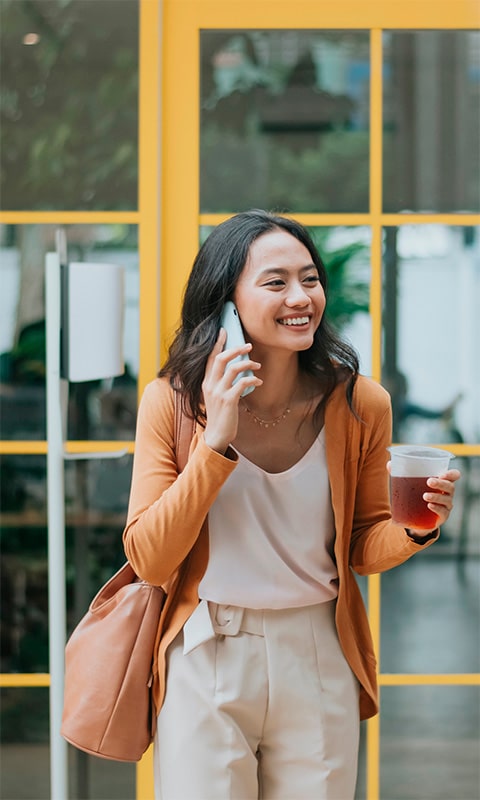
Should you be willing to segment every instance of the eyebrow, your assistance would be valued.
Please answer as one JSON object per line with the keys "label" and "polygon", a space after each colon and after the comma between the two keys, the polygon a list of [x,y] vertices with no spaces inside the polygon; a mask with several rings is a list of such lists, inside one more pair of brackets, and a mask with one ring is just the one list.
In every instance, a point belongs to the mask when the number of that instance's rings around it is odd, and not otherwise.
{"label": "eyebrow", "polygon": [[[269,275],[276,274],[286,275],[291,271],[286,268],[280,267],[271,267],[263,270],[259,273],[259,277],[265,277]],[[302,267],[298,270],[302,273],[309,271],[313,269],[317,272],[317,268],[313,262],[309,264]]]}

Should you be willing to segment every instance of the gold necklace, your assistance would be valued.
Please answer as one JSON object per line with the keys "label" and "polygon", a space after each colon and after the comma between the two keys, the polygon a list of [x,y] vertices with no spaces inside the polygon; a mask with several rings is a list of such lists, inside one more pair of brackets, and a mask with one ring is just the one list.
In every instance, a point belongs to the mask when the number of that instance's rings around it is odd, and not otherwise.
{"label": "gold necklace", "polygon": [[250,417],[254,423],[260,426],[265,428],[274,427],[284,421],[291,412],[291,410],[288,405],[283,412],[275,418],[268,420],[263,419],[254,413],[247,405],[245,401],[241,398],[243,406],[246,412]]}

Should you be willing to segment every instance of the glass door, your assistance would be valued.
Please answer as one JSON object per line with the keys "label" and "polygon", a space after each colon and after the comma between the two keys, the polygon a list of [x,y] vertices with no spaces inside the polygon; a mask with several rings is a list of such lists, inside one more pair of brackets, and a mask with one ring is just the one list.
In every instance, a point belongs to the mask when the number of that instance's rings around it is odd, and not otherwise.
{"label": "glass door", "polygon": [[[478,696],[478,619],[462,615],[460,598],[477,581],[480,544],[472,519],[479,509],[478,487],[480,446],[478,370],[472,369],[478,337],[479,171],[478,135],[479,103],[479,15],[468,1],[453,4],[352,2],[298,3],[252,3],[190,2],[164,3],[164,86],[161,338],[164,349],[175,331],[183,288],[198,245],[213,227],[229,215],[250,207],[264,207],[292,214],[309,227],[328,263],[332,288],[332,319],[360,350],[362,371],[385,384],[393,396],[396,441],[421,441],[450,447],[464,475],[455,513],[434,558],[359,582],[366,598],[379,661],[381,714],[364,725],[357,796],[369,800],[398,798],[399,777],[415,762],[419,770],[402,782],[402,798],[435,797],[430,781],[433,772],[442,788],[453,781],[447,716],[458,726],[468,761],[469,793],[478,778],[474,752],[478,720],[472,712],[463,728],[461,721]],[[450,579],[459,564],[466,566],[463,578]],[[422,760],[434,766],[426,778],[420,769]]]}

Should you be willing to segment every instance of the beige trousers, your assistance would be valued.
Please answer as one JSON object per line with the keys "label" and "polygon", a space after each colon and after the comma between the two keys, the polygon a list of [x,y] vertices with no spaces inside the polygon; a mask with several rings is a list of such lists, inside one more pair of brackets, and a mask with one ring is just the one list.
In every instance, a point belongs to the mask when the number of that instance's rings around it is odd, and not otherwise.
{"label": "beige trousers", "polygon": [[359,735],[358,684],[341,652],[334,621],[335,601],[307,607],[277,611],[260,611],[213,604],[202,601],[167,651],[167,696],[158,718],[158,728],[154,744],[155,800],[259,800],[352,800],[355,792]]}

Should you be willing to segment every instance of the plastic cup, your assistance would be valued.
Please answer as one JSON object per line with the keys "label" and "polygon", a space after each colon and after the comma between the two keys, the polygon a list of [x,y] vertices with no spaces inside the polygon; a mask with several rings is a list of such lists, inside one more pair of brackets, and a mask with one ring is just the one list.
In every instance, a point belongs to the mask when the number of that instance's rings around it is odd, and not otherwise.
{"label": "plastic cup", "polygon": [[406,527],[421,530],[434,530],[437,526],[438,516],[429,509],[427,503],[423,498],[423,493],[436,491],[427,485],[428,478],[439,476],[448,469],[450,460],[454,458],[453,454],[447,451],[431,447],[408,445],[388,447],[391,457],[390,489],[391,493],[391,508],[393,521]]}

